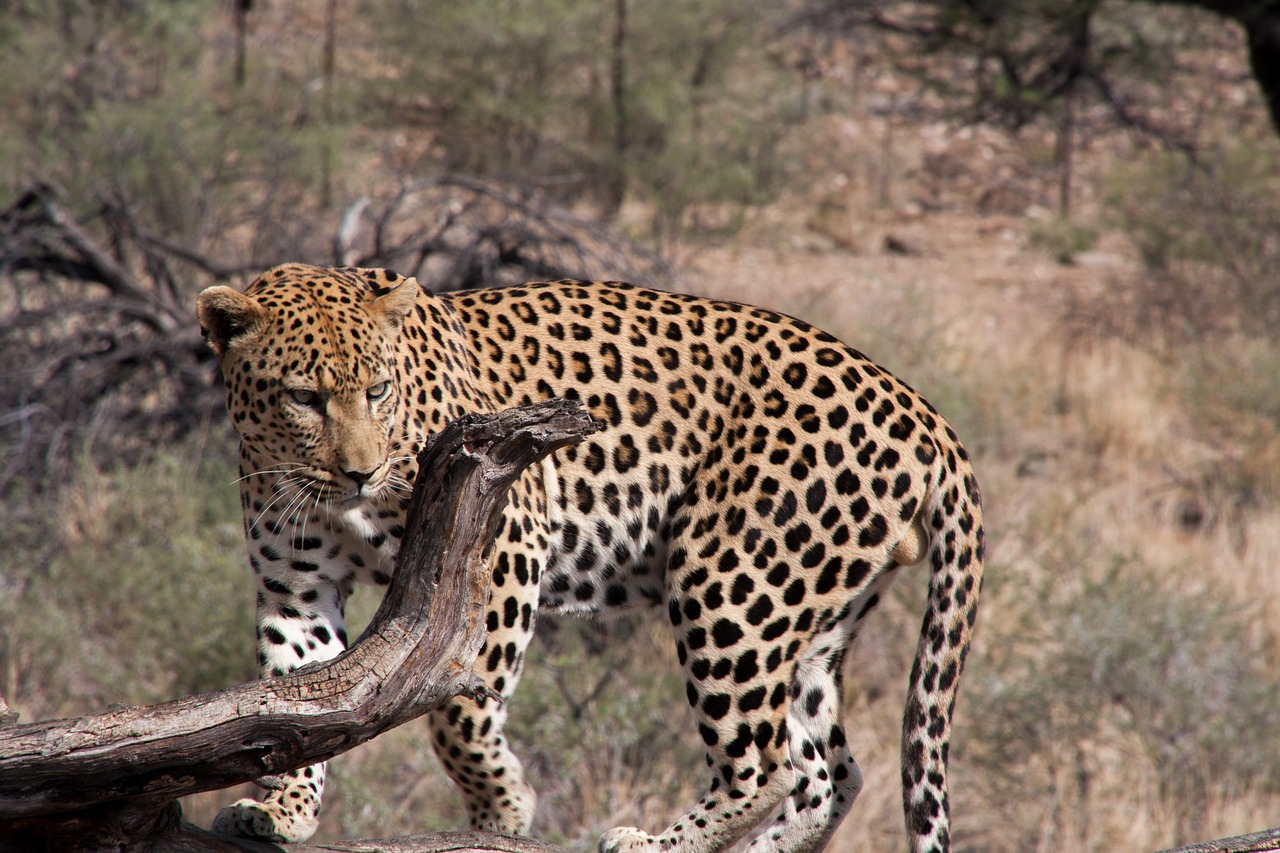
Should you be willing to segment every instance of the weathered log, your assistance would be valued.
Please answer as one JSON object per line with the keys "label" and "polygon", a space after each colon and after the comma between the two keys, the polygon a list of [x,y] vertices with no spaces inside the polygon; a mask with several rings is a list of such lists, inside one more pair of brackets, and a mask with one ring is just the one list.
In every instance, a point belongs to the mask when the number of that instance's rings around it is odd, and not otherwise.
{"label": "weathered log", "polygon": [[410,836],[396,839],[347,841],[332,845],[291,845],[284,848],[291,853],[564,853],[564,849],[530,839],[509,837],[490,833],[472,831],[466,832],[432,833]]}
{"label": "weathered log", "polygon": [[[251,844],[218,839],[182,823],[175,799],[193,792],[215,790],[328,759],[442,705],[460,692],[479,697],[485,690],[470,669],[486,635],[484,616],[490,582],[485,556],[492,543],[509,487],[531,463],[594,432],[594,424],[576,402],[552,401],[492,415],[469,415],[449,425],[423,449],[394,579],[368,628],[345,654],[323,664],[307,666],[288,675],[156,705],[128,707],[80,718],[0,727],[0,850],[170,849],[175,851],[325,849]],[[403,840],[347,849],[392,851],[460,848],[420,846]],[[525,842],[503,841],[521,851],[532,850]]]}
{"label": "weathered log", "polygon": [[1280,850],[1280,827],[1270,829],[1244,835],[1204,842],[1162,851],[1159,853],[1260,853],[1260,851],[1273,851]]}

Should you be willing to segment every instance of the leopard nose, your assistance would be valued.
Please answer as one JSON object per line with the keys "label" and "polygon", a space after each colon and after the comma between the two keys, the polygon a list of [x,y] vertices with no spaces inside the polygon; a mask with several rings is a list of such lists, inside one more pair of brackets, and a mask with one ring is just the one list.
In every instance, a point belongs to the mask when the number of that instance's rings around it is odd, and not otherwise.
{"label": "leopard nose", "polygon": [[369,479],[372,475],[372,471],[367,472],[352,470],[344,470],[344,475],[351,479],[356,484],[357,488],[361,488]]}

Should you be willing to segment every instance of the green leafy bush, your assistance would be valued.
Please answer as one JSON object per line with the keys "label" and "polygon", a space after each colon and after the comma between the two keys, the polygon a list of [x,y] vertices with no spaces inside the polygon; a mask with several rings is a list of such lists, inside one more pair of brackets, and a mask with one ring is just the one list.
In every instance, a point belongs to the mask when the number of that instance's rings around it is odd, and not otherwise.
{"label": "green leafy bush", "polygon": [[1028,228],[1028,240],[1031,246],[1051,254],[1060,264],[1071,264],[1077,255],[1090,250],[1096,245],[1099,235],[1096,227],[1086,223],[1055,216],[1047,218],[1032,220]]}
{"label": "green leafy bush", "polygon": [[1192,349],[1175,377],[1176,389],[1195,431],[1216,449],[1207,462],[1185,473],[1207,501],[1234,515],[1238,510],[1280,502],[1280,383],[1280,342],[1264,338],[1238,338],[1225,345]]}
{"label": "green leafy bush", "polygon": [[56,4],[20,3],[0,21],[0,46],[7,58],[0,82],[0,197],[10,199],[37,183],[56,185],[73,213],[98,211],[107,201],[129,220],[131,236],[166,239],[193,251],[213,250],[214,257],[288,257],[329,248],[313,239],[314,222],[302,215],[316,210],[330,152],[342,148],[343,130],[319,119],[308,106],[308,80],[292,52],[272,53],[273,68],[259,74],[252,87],[232,89],[229,67],[219,67],[220,53],[210,49],[210,29],[222,24],[200,3],[69,2]]}

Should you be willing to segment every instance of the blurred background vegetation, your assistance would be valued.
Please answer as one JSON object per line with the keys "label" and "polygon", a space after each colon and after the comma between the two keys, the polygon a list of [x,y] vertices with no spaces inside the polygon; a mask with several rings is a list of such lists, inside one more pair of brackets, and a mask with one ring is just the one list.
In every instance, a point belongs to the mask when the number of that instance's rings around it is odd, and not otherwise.
{"label": "blurred background vegetation", "polygon": [[[957,850],[1147,850],[1274,825],[1280,804],[1280,348],[1280,149],[1270,111],[1277,101],[1272,3],[1020,2],[508,0],[479,4],[410,0],[228,0],[0,0],[0,694],[29,720],[170,698],[252,678],[252,595],[240,545],[233,439],[223,416],[220,381],[195,329],[194,293],[213,282],[243,283],[282,260],[393,265],[437,290],[552,276],[618,277],[766,304],[814,320],[884,362],[940,405],[975,453],[988,502],[990,561],[985,611],[961,702],[953,754]],[[701,791],[701,754],[683,714],[679,677],[660,619],[599,626],[546,619],[513,711],[512,733],[542,793],[535,833],[582,850],[618,822],[658,828]],[[848,732],[868,785],[831,849],[874,852],[903,846],[897,775],[897,724],[924,591],[921,577],[905,579],[849,655]],[[412,724],[336,761],[322,834],[329,839],[458,827],[459,803],[429,752],[423,727]],[[230,792],[192,798],[187,811],[205,821]],[[376,602],[359,593],[356,620]]]}

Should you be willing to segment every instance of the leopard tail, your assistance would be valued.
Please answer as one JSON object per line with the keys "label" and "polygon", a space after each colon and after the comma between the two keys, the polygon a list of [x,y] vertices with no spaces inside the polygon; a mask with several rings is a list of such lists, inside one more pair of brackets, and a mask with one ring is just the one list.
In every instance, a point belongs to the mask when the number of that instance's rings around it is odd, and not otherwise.
{"label": "leopard tail", "polygon": [[984,542],[980,491],[967,455],[950,429],[943,427],[947,439],[939,449],[934,468],[935,476],[919,517],[929,540],[928,557],[931,569],[927,607],[911,673],[903,723],[901,761],[906,822],[911,853],[945,853],[950,850],[950,813],[947,783],[947,767],[951,723],[961,674],[969,651],[982,582]]}

